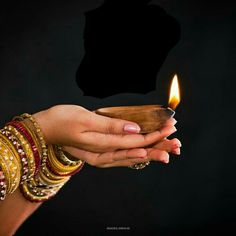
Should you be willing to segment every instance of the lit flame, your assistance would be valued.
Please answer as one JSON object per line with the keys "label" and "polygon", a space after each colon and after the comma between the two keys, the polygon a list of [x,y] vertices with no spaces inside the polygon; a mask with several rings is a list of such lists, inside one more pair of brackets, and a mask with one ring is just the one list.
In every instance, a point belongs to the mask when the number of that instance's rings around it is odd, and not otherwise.
{"label": "lit flame", "polygon": [[169,101],[169,107],[173,109],[174,111],[180,102],[180,93],[178,81],[177,75],[175,75],[172,81],[170,90]]}

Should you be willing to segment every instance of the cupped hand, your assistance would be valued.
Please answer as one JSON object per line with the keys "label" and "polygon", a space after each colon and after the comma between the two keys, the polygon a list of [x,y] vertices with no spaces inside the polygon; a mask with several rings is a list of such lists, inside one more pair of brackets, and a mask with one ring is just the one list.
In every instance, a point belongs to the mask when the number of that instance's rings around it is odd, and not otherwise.
{"label": "cupped hand", "polygon": [[72,147],[65,146],[63,149],[68,152],[72,155],[80,159],[82,159],[89,164],[93,166],[102,168],[115,167],[121,167],[121,166],[125,167],[134,165],[140,163],[151,161],[159,161],[165,163],[169,163],[169,154],[170,152],[174,154],[179,155],[180,153],[180,149],[181,145],[179,140],[175,138],[171,140],[165,140],[161,141],[149,148],[139,148],[120,150],[113,151],[100,153],[96,153]]}
{"label": "cupped hand", "polygon": [[59,105],[33,115],[39,124],[45,136],[46,141],[50,144],[57,144],[64,146],[64,150],[86,162],[91,165],[99,167],[127,166],[147,161],[148,160],[157,160],[165,162],[169,151],[178,152],[178,147],[175,146],[177,140],[166,140],[167,137],[176,131],[174,125],[176,122],[172,117],[161,130],[145,135],[139,134],[140,129],[138,125],[132,122],[123,120],[106,117],[96,114],[80,106],[72,105]]}

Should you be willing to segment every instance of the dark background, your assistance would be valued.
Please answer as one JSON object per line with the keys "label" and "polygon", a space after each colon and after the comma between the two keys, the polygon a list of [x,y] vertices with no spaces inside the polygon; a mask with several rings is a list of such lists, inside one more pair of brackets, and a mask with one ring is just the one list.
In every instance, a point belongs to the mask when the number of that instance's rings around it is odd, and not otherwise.
{"label": "dark background", "polygon": [[[209,235],[219,232],[225,235],[236,235],[236,222],[235,153],[235,82],[235,42],[236,38],[235,29],[236,19],[235,15],[236,5],[233,1],[177,1],[161,0],[152,2],[158,4],[179,21],[182,29],[181,39],[177,46],[172,50],[157,76],[157,90],[146,95],[130,94],[122,94],[103,99],[82,96],[82,91],[76,86],[75,73],[84,54],[83,43],[84,12],[99,6],[104,1],[98,0],[82,1],[65,1],[64,3],[6,2],[0,11],[0,78],[1,84],[0,101],[2,125],[14,115],[25,112],[32,113],[56,104],[67,103],[79,104],[90,109],[107,105],[121,105],[125,103],[163,103],[167,101],[169,83],[174,73],[178,73],[181,85],[182,101],[176,112],[178,133],[174,134],[183,142],[182,155],[178,158],[172,157],[169,165],[153,163],[142,171],[136,171],[126,168],[98,169],[87,166],[65,186],[55,198],[42,205],[39,210],[30,217],[20,229],[16,235],[103,235],[107,234],[142,235]],[[105,229],[112,226],[121,227],[130,227],[130,230],[111,231]]]}

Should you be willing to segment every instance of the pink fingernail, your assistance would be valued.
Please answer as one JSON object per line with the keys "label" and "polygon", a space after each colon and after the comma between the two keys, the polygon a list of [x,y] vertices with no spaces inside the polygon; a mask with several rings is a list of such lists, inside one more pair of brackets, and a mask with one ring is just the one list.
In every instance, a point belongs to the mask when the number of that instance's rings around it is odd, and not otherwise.
{"label": "pink fingernail", "polygon": [[177,120],[173,118],[173,120],[174,126],[177,122]]}
{"label": "pink fingernail", "polygon": [[175,131],[176,133],[177,129],[174,125],[173,130],[174,133]]}
{"label": "pink fingernail", "polygon": [[124,131],[130,133],[139,133],[140,131],[140,127],[138,125],[132,124],[126,124],[124,127]]}
{"label": "pink fingernail", "polygon": [[180,148],[178,148],[172,151],[175,153],[173,154],[180,155]]}
{"label": "pink fingernail", "polygon": [[182,145],[180,141],[178,139],[178,142],[173,145],[177,148],[183,147],[182,146]]}
{"label": "pink fingernail", "polygon": [[168,162],[169,164],[169,158],[167,158],[162,161],[167,164]]}
{"label": "pink fingernail", "polygon": [[176,152],[177,155],[180,155],[181,152],[180,149],[177,149]]}

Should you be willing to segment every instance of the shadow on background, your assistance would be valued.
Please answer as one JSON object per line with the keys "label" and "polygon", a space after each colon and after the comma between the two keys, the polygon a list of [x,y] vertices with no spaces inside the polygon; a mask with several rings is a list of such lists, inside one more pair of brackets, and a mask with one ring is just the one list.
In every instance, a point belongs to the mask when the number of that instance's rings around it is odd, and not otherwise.
{"label": "shadow on background", "polygon": [[145,94],[156,89],[156,76],[167,55],[171,48],[175,46],[180,36],[180,27],[176,20],[165,12],[162,8],[156,5],[150,5],[147,0],[131,0],[127,1],[123,0],[107,0],[100,7],[85,13],[86,19],[84,33],[84,40],[85,54],[77,72],[76,77],[77,83],[86,96],[92,96],[102,98],[121,93],[140,93]]}

